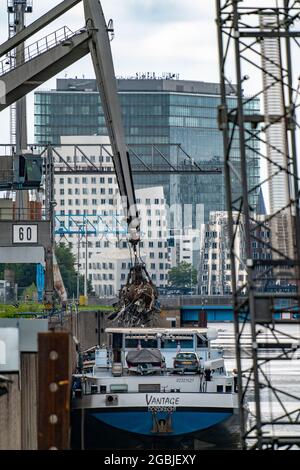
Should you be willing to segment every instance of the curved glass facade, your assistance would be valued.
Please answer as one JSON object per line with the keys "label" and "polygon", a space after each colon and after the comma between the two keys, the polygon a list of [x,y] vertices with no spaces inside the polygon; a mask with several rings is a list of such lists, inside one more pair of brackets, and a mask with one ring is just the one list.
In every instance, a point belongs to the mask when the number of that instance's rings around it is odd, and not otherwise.
{"label": "curved glass facade", "polygon": [[[207,168],[222,167],[223,157],[222,133],[219,131],[217,117],[220,99],[216,91],[218,85],[199,82],[191,82],[167,80],[118,80],[119,94],[127,144],[136,147],[146,163],[159,158],[158,153],[154,158],[148,147],[143,148],[143,144],[155,144],[159,150],[173,162],[178,160],[175,146],[170,148],[169,144],[180,144],[184,151],[197,162]],[[84,80],[66,80],[58,80],[58,89],[53,91],[39,91],[35,93],[35,138],[37,144],[60,144],[60,135],[107,135],[104,117],[95,81],[90,80],[90,88],[78,89]],[[224,179],[223,174],[196,174],[176,175],[143,173],[134,175],[136,188],[163,184],[168,204],[193,204],[193,228],[202,220],[197,222],[197,205],[202,205],[205,222],[208,221],[210,211],[221,211],[226,209]],[[260,174],[259,141],[255,137],[248,138],[247,151],[249,178],[249,189],[258,185]],[[260,103],[256,98],[245,103],[245,113],[259,113]],[[231,144],[239,165],[239,149],[235,132]],[[233,108],[236,106],[236,99],[231,89],[229,90],[228,105]],[[252,190],[251,202],[254,208],[257,204],[258,190]],[[237,179],[233,184],[238,200],[240,193],[240,187]],[[132,156],[132,166],[137,163],[136,158]]]}

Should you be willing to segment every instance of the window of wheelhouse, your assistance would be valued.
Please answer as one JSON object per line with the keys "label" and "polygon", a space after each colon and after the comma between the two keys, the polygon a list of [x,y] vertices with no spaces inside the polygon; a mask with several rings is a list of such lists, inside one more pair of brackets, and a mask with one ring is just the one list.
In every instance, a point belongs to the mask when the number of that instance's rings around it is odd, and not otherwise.
{"label": "window of wheelhouse", "polygon": [[122,340],[123,336],[122,333],[115,333],[113,334],[112,343],[112,348],[115,349],[122,349]]}
{"label": "window of wheelhouse", "polygon": [[201,336],[197,334],[197,348],[206,348],[208,346],[208,342],[206,336],[202,335]]}
{"label": "window of wheelhouse", "polygon": [[125,348],[127,349],[131,349],[129,348],[135,349],[139,347],[144,348],[156,348],[158,347],[157,340],[156,338],[140,338],[142,339],[134,338],[125,338]]}
{"label": "window of wheelhouse", "polygon": [[161,348],[164,349],[176,349],[180,346],[180,349],[194,349],[193,341],[193,337],[183,339],[174,337],[175,338],[162,338],[161,341]]}

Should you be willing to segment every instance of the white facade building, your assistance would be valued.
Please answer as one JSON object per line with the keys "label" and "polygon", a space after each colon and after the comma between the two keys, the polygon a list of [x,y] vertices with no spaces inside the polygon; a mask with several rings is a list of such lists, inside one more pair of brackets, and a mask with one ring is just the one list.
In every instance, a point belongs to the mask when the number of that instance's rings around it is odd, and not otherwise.
{"label": "white facade building", "polygon": [[171,262],[172,266],[178,266],[181,262],[185,262],[193,265],[197,267],[199,262],[198,258],[199,254],[199,241],[200,229],[189,229],[181,230],[171,230],[170,238],[174,240],[173,243],[174,246],[171,249]]}
{"label": "white facade building", "polygon": [[[208,224],[203,224],[201,229],[200,246],[200,260],[198,274],[198,283],[199,293],[203,295],[229,295],[232,291],[231,263],[230,260],[230,246],[228,232],[228,216],[226,211],[211,212]],[[238,228],[236,235],[235,242],[235,251],[236,255],[240,260],[244,260],[243,251],[244,253],[243,242],[243,235]],[[236,278],[237,286],[241,288],[246,281],[246,273],[245,266],[241,263],[236,263]]]}
{"label": "white facade building", "polygon": [[[227,295],[232,293],[232,280],[230,250],[230,244],[228,232],[228,214],[225,210],[220,212],[211,212],[209,222],[203,225],[201,230],[200,247],[200,260],[198,274],[198,283],[199,293],[203,295]],[[255,271],[260,278],[260,288],[263,292],[267,284],[270,274],[266,268],[258,264],[256,260],[271,259],[272,255],[270,246],[271,232],[270,222],[267,215],[257,214],[251,225],[251,231],[253,236],[252,247],[252,252],[253,262],[256,263]],[[246,261],[246,253],[244,243],[244,226],[239,224],[236,231],[234,247],[235,259],[236,281],[237,288],[243,290],[247,282]],[[238,213],[233,213],[233,220],[237,222]]]}
{"label": "white facade building", "polygon": [[[79,272],[85,276],[86,270],[97,296],[116,296],[121,286],[125,284],[131,261],[126,231],[126,225],[120,201],[116,177],[113,171],[113,164],[111,158],[101,144],[106,144],[109,150],[108,138],[99,136],[74,136],[61,138],[62,146],[58,151],[59,155],[63,156],[63,161],[55,167],[61,167],[61,174],[55,174],[56,230],[61,232],[56,235],[56,241],[69,244],[79,264]],[[167,218],[165,201],[162,186],[136,190],[137,205],[141,215],[141,257],[146,263],[146,267],[151,278],[158,287],[165,287],[167,283],[167,276],[170,265],[167,238]],[[101,172],[86,172],[91,163],[101,167]],[[71,173],[66,164],[73,164],[76,158],[77,173]],[[80,152],[74,145],[84,144],[88,146],[80,145]],[[86,235],[88,243],[86,248]]]}
{"label": "white facade building", "polygon": [[[282,74],[285,75],[282,69],[280,43],[279,38],[271,37],[265,37],[261,42],[262,64],[262,73],[264,90],[263,94],[264,100],[264,109],[266,128],[266,146],[268,181],[270,208],[269,214],[277,214],[272,220],[272,246],[285,256],[292,258],[294,257],[293,226],[292,216],[290,206],[290,197],[293,198],[293,185],[292,180],[287,172],[288,168],[291,172],[291,162],[288,160],[286,136],[286,107],[282,90]],[[275,14],[271,15],[261,15],[261,29],[268,31],[277,27],[277,17]],[[279,253],[274,252],[273,258],[283,258]],[[278,117],[272,124],[272,116],[283,116],[279,121]]]}

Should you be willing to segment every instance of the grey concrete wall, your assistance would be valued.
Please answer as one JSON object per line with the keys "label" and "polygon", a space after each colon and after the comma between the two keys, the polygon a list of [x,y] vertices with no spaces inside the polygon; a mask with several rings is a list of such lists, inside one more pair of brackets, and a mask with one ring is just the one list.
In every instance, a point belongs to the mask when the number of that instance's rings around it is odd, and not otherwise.
{"label": "grey concrete wall", "polygon": [[4,395],[0,396],[0,450],[21,450],[21,394],[19,386],[19,374],[4,374],[14,382],[12,384],[8,384],[8,393]]}
{"label": "grey concrete wall", "polygon": [[107,312],[101,311],[80,311],[78,315],[78,320],[76,320],[76,315],[65,315],[63,322],[63,328],[71,332],[75,336],[76,336],[80,344],[80,348],[83,350],[88,349],[97,345],[102,345],[105,341],[105,335],[104,331],[107,325],[106,318]]}
{"label": "grey concrete wall", "polygon": [[21,427],[21,444],[23,450],[37,450],[37,390],[38,382],[37,365],[38,355],[35,353],[21,353],[21,408],[22,412]]}

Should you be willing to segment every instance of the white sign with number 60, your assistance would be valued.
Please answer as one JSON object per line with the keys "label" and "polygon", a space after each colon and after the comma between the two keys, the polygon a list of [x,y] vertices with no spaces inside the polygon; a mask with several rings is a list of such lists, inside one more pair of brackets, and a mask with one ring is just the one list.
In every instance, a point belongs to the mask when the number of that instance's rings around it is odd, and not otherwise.
{"label": "white sign with number 60", "polygon": [[21,225],[17,224],[19,225],[13,225],[13,243],[23,244],[30,244],[37,243],[38,239],[37,234],[37,225]]}

